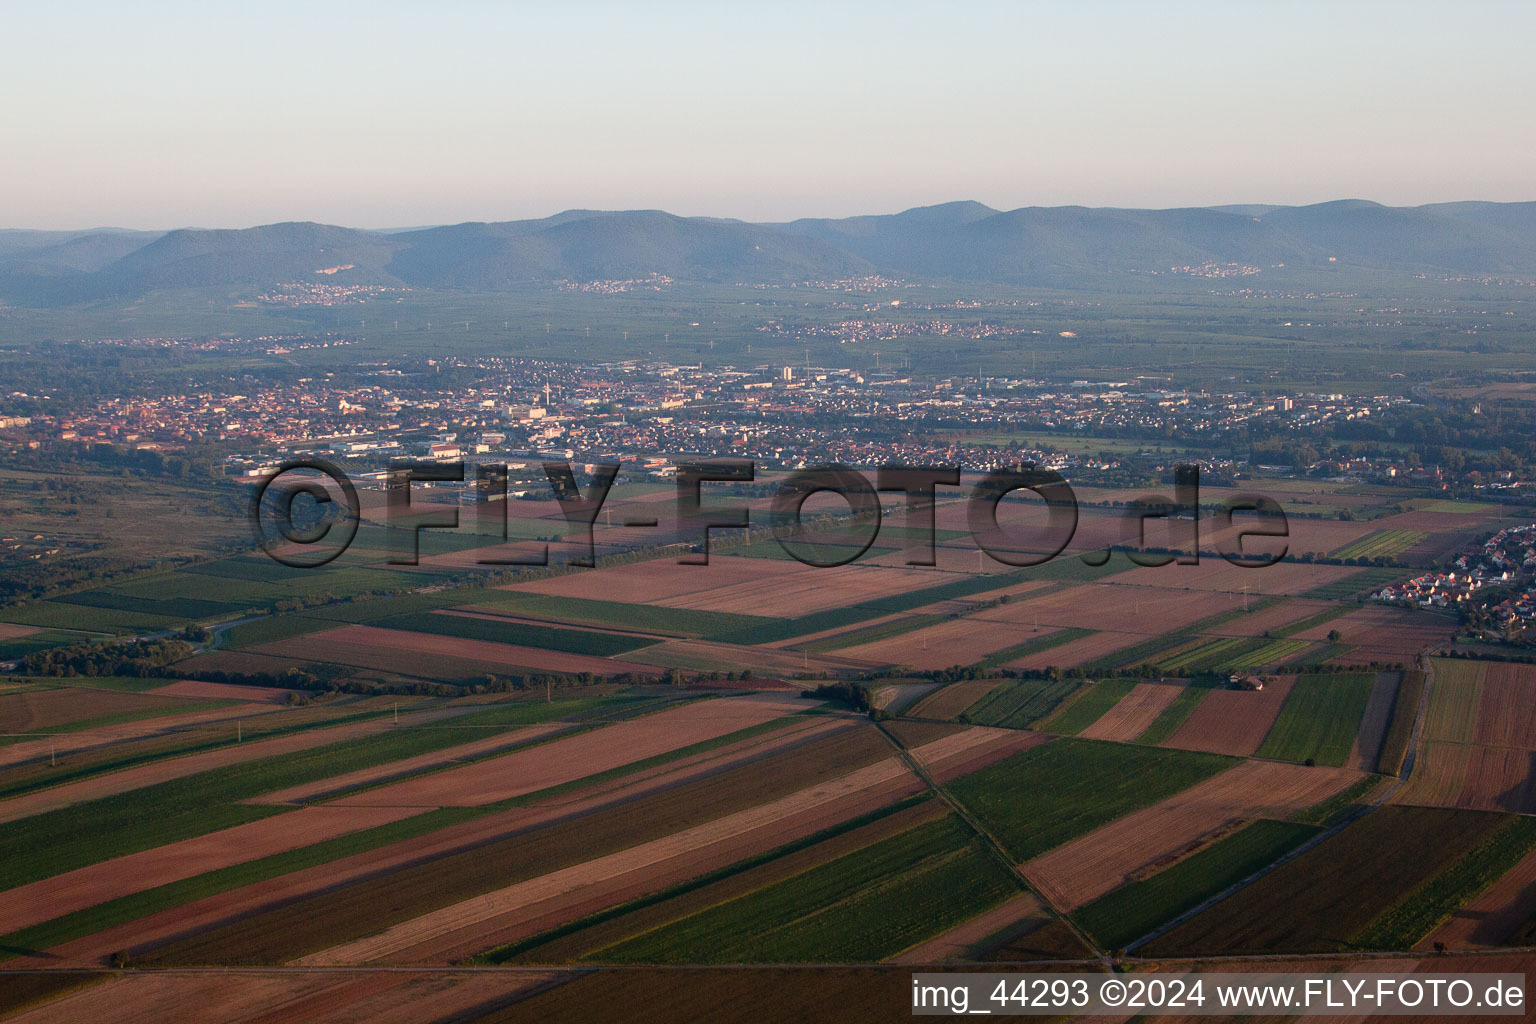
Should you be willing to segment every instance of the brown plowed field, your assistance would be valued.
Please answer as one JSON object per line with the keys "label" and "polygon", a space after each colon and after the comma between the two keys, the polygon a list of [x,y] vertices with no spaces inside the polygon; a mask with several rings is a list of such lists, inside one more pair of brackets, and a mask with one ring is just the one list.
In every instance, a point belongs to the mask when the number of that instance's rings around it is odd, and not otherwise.
{"label": "brown plowed field", "polygon": [[186,706],[189,702],[151,693],[135,693],[80,687],[63,687],[58,689],[34,690],[0,695],[0,733],[20,733],[45,730],[100,717],[145,711],[162,711],[169,715]]}
{"label": "brown plowed field", "polygon": [[1215,591],[1241,595],[1245,583],[1250,594],[1293,595],[1310,590],[1359,571],[1356,567],[1283,562],[1261,568],[1240,568],[1220,558],[1202,558],[1198,566],[1172,565],[1157,567],[1138,567],[1115,577],[1116,584],[1172,589]]}
{"label": "brown plowed field", "polygon": [[1456,627],[1453,620],[1426,612],[1380,605],[1370,605],[1296,634],[1296,638],[1325,643],[1330,631],[1339,630],[1341,642],[1354,647],[1339,659],[1352,665],[1372,662],[1411,665],[1420,652],[1428,646],[1445,644]]}
{"label": "brown plowed field", "polygon": [[1273,725],[1293,686],[1294,676],[1280,676],[1269,680],[1263,691],[1215,690],[1199,703],[1189,717],[1163,746],[1175,748],[1243,756],[1251,755],[1256,751]]}
{"label": "brown plowed field", "polygon": [[26,636],[36,632],[41,627],[36,627],[4,622],[0,622],[0,640],[10,640]]}
{"label": "brown plowed field", "polygon": [[[667,600],[740,584],[750,584],[795,573],[806,568],[793,560],[760,559],[712,554],[708,565],[683,565],[672,559],[658,559],[593,570],[579,570],[570,574],[530,583],[507,586],[503,589],[591,599],[637,603],[662,603]],[[726,611],[731,609],[716,607],[709,610]]]}
{"label": "brown plowed field", "polygon": [[181,680],[148,692],[158,695],[191,698],[212,698],[254,703],[279,704],[285,702],[289,695],[298,691],[274,687],[249,686],[191,680]]}
{"label": "brown plowed field", "polygon": [[704,700],[617,723],[504,756],[402,782],[339,800],[340,806],[476,806],[496,802],[565,783],[740,730],[809,708],[815,703],[780,695],[762,695]]}
{"label": "brown plowed field", "polygon": [[1037,669],[1049,667],[1075,667],[1104,657],[1147,640],[1147,635],[1114,631],[1105,631],[1091,634],[1049,649],[1032,653],[1006,663],[1004,667],[1015,669]]}
{"label": "brown plowed field", "polygon": [[1451,949],[1498,947],[1521,926],[1536,915],[1536,850],[1526,855],[1491,886],[1453,914],[1447,921],[1420,942],[1415,948],[1429,950],[1438,942]]}
{"label": "brown plowed field", "polygon": [[1234,823],[1259,817],[1285,817],[1326,799],[1362,777],[1360,773],[1345,769],[1248,761],[1148,808],[1136,811],[1026,863],[1025,873],[1058,909],[1070,910],[1084,905],[1127,882],[1139,872],[1168,864],[1198,844],[1203,837]]}
{"label": "brown plowed field", "polygon": [[[803,615],[863,602],[945,582],[945,578],[933,569],[879,567],[856,564],[831,568],[807,566],[790,560],[793,571],[767,577],[763,575],[737,582],[718,583],[705,590],[658,599],[651,603],[673,607],[766,616],[783,616],[787,610]],[[745,561],[780,563],[780,559],[741,559]],[[707,575],[714,571],[712,566],[699,568]]]}
{"label": "brown plowed field", "polygon": [[1536,667],[1511,663],[1437,661],[1425,734],[1411,781],[1397,794],[1396,803],[1536,813]]}
{"label": "brown plowed field", "polygon": [[469,676],[514,668],[563,673],[591,672],[603,676],[624,670],[609,659],[492,642],[350,624],[340,628],[288,639],[256,648],[258,652],[427,676]]}
{"label": "brown plowed field", "polygon": [[1489,663],[1484,666],[1482,690],[1472,739],[1478,743],[1516,747],[1536,751],[1536,666],[1507,663]]}
{"label": "brown plowed field", "polygon": [[1183,686],[1172,682],[1159,681],[1137,684],[1130,693],[1096,721],[1080,733],[1083,738],[1113,740],[1128,742],[1134,740],[1170,705],[1183,690]]}
{"label": "brown plowed field", "polygon": [[316,806],[309,807],[77,869],[5,892],[0,912],[0,931],[7,933],[150,888],[401,819],[420,812],[417,808]]}

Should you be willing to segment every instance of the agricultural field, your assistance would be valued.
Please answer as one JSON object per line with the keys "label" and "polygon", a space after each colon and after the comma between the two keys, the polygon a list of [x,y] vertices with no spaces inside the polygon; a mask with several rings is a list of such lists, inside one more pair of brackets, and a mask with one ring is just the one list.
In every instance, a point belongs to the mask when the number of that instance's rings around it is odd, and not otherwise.
{"label": "agricultural field", "polygon": [[1411,779],[1396,799],[1403,804],[1536,812],[1536,780],[1531,771],[1536,751],[1536,667],[1512,663],[1435,659],[1428,711]]}
{"label": "agricultural field", "polygon": [[1073,913],[1079,924],[1105,948],[1121,948],[1257,872],[1317,833],[1316,827],[1273,820],[1260,819],[1164,869],[1117,888]]}
{"label": "agricultural field", "polygon": [[1076,739],[1059,739],[957,780],[949,787],[954,796],[994,834],[1008,855],[1021,863],[1139,808],[1179,792],[1232,765],[1232,760],[1216,756]]}
{"label": "agricultural field", "polygon": [[1482,812],[1387,806],[1370,813],[1237,892],[1142,946],[1148,956],[1193,955],[1209,952],[1264,954],[1281,950],[1324,952],[1366,947],[1362,937],[1384,911],[1441,874],[1508,824],[1508,817]]}
{"label": "agricultural field", "polygon": [[987,689],[982,697],[962,710],[968,719],[976,724],[1012,728],[1027,728],[1049,715],[1084,684],[1082,680],[1067,679],[1049,680],[1021,679],[995,684]]}
{"label": "agricultural field", "polygon": [[1374,558],[1394,559],[1428,539],[1429,533],[1424,531],[1397,529],[1383,529],[1329,553],[1331,557],[1343,559]]}
{"label": "agricultural field", "polygon": [[594,952],[588,959],[611,962],[698,963],[868,962],[883,959],[990,907],[1018,890],[1006,871],[987,854],[978,838],[955,818],[950,817],[917,828],[647,934]]}
{"label": "agricultural field", "polygon": [[1340,766],[1345,764],[1354,748],[1376,681],[1374,674],[1352,673],[1298,676],[1280,713],[1257,752],[1257,756],[1282,760]]}

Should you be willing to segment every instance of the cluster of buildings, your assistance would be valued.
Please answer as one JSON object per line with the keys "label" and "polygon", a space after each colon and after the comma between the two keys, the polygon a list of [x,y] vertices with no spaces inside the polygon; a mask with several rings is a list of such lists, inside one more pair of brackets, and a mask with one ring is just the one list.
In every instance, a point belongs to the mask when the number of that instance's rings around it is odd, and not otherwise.
{"label": "cluster of buildings", "polygon": [[564,279],[554,282],[558,290],[598,294],[620,294],[639,290],[660,291],[674,284],[674,279],[669,276],[653,272],[644,278],[628,279],[610,279],[579,282]]}
{"label": "cluster of buildings", "polygon": [[[875,371],[813,366],[710,367],[637,361],[586,364],[506,357],[401,358],[355,366],[344,378],[329,373],[283,382],[236,377],[183,393],[117,396],[13,425],[38,442],[106,442],[164,451],[214,442],[237,448],[230,470],[248,473],[284,451],[338,448],[349,455],[409,454],[443,458],[489,453],[559,451],[656,456],[739,456],[790,468],[828,462],[869,465],[891,462],[958,464],[979,469],[1030,461],[1061,469],[1111,470],[1118,464],[1106,453],[1067,455],[1054,446],[1026,447],[990,439],[1009,431],[1132,436],[1219,436],[1263,417],[1297,429],[1373,415],[1404,399],[1336,394],[1259,394],[1169,388],[1160,378],[1050,383],[1025,377],[977,376],[919,379],[898,370]],[[268,352],[307,344],[288,339],[262,339]]]}
{"label": "cluster of buildings", "polygon": [[302,281],[279,285],[259,295],[257,301],[264,304],[289,307],[312,306],[332,306],[362,304],[392,294],[408,292],[409,288],[366,284],[328,283]]}
{"label": "cluster of buildings", "polygon": [[[1502,529],[1481,544],[1459,555],[1446,570],[1419,575],[1407,581],[1390,585],[1374,593],[1374,599],[1388,603],[1431,609],[1468,609],[1476,606],[1497,628],[1506,629],[1512,624],[1524,624],[1536,619],[1536,524]],[[1513,593],[1490,606],[1476,600],[1480,592],[1490,586],[1514,587]]]}

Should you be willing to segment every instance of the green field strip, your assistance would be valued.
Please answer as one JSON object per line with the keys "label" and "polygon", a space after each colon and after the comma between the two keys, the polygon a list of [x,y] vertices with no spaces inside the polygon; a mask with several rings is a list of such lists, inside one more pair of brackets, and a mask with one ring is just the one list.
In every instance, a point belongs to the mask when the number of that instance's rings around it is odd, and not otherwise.
{"label": "green field strip", "polygon": [[1012,661],[1032,654],[1062,646],[1070,642],[1093,634],[1094,630],[1082,628],[1069,627],[1021,642],[991,653],[987,655],[969,667],[980,669],[988,669],[998,667]]}
{"label": "green field strip", "polygon": [[509,620],[497,620],[424,612],[415,612],[372,621],[368,624],[375,627],[515,645],[599,657],[609,657],[654,644],[655,638],[533,624]]}
{"label": "green field strip", "polygon": [[983,841],[954,816],[913,829],[760,890],[594,953],[588,960],[615,963],[727,963],[872,962],[881,960],[981,913],[1019,891],[1017,883],[986,850]]}
{"label": "green field strip", "polygon": [[1006,760],[957,779],[947,786],[952,796],[976,816],[1015,862],[1022,862],[1137,809],[1173,795],[1231,766],[1236,760],[1223,756],[1089,740],[1066,738],[1032,748]]}
{"label": "green field strip", "polygon": [[1212,691],[1213,687],[1193,684],[1185,687],[1134,742],[1143,744],[1157,745],[1167,741],[1183,724],[1196,708]]}
{"label": "green field strip", "polygon": [[1344,766],[1352,749],[1374,685],[1374,674],[1358,673],[1298,675],[1284,705],[1256,755],[1260,757],[1299,762],[1311,759],[1321,765]]}
{"label": "green field strip", "polygon": [[1375,532],[1342,547],[1330,553],[1330,557],[1343,559],[1354,558],[1396,557],[1429,537],[1427,532],[1421,531],[1388,529]]}
{"label": "green field strip", "polygon": [[1302,598],[1322,600],[1345,600],[1366,591],[1376,591],[1387,584],[1403,578],[1408,575],[1408,570],[1380,568],[1366,568],[1298,595]]}
{"label": "green field strip", "polygon": [[1210,666],[1211,670],[1220,673],[1228,673],[1233,671],[1257,669],[1268,666],[1284,663],[1314,646],[1311,642],[1297,639],[1260,640],[1255,646],[1249,646],[1228,655]]}
{"label": "green field strip", "polygon": [[1039,726],[1044,730],[1064,735],[1076,735],[1095,722],[1128,695],[1138,682],[1133,679],[1112,679],[1089,684],[1078,692]]}
{"label": "green field strip", "polygon": [[957,716],[975,724],[1011,728],[1027,728],[1054,711],[1057,706],[1084,683],[1082,679],[1025,679],[1003,682]]}
{"label": "green field strip", "polygon": [[1483,843],[1401,900],[1351,939],[1354,945],[1380,949],[1409,949],[1447,920],[1453,913],[1495,882],[1536,846],[1536,818],[1516,816]]}
{"label": "green field strip", "polygon": [[912,616],[828,637],[793,645],[790,649],[811,653],[824,653],[888,639],[946,621],[950,616],[934,614]]}
{"label": "green field strip", "polygon": [[1316,826],[1260,819],[1145,879],[1130,882],[1071,914],[1073,919],[1105,949],[1122,948],[1257,872],[1320,832]]}

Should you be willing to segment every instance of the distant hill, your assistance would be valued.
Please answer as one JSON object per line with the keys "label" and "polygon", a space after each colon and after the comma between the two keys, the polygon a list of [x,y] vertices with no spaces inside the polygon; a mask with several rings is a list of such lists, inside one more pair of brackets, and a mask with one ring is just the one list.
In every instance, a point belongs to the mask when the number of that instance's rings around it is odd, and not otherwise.
{"label": "distant hill", "polygon": [[1413,272],[1536,274],[1536,204],[1450,203],[1408,208],[1347,200],[1300,207],[1249,205],[1160,210],[1036,206],[1001,212],[976,202],[956,202],[888,215],[757,224],[710,218],[684,218],[660,211],[568,211],[542,220],[462,224],[394,232],[365,231],[310,223],[285,223],[243,230],[40,232],[0,231],[0,297],[22,304],[57,305],[188,288],[239,291],[308,279],[329,268],[348,267],[333,280],[490,292],[529,282],[631,278],[659,272],[680,280],[774,282],[836,278],[877,272],[911,278],[985,282],[1064,283],[1094,275],[1154,271],[1207,262],[1322,269],[1333,259],[1347,266]]}

